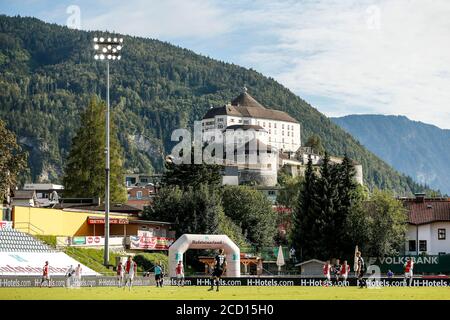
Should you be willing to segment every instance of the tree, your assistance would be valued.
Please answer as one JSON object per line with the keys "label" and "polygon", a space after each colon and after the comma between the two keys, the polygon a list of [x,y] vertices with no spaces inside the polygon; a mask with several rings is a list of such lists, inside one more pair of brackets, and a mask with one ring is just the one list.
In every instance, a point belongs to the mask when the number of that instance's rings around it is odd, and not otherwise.
{"label": "tree", "polygon": [[[72,141],[72,146],[67,159],[63,182],[65,189],[65,196],[78,197],[99,197],[104,198],[105,194],[105,131],[105,104],[96,97],[92,97],[88,106],[81,115],[81,124]],[[110,143],[110,196],[111,202],[124,203],[127,198],[127,193],[124,185],[123,166],[123,153],[117,138],[114,122],[114,112],[111,118]]]}
{"label": "tree", "polygon": [[18,144],[15,134],[7,129],[5,124],[0,118],[0,194],[0,204],[4,201],[9,194],[9,190],[12,190],[17,184],[17,177],[26,167],[27,155]]}
{"label": "tree", "polygon": [[277,221],[277,214],[272,208],[272,204],[263,193],[248,186],[225,186],[223,192],[223,204],[225,214],[233,220],[241,229],[248,242],[259,249],[265,246],[269,246],[273,245],[277,229],[276,223]]}
{"label": "tree", "polygon": [[334,248],[331,249],[335,256],[348,258],[347,255],[351,254],[354,247],[348,235],[348,231],[346,228],[349,214],[356,208],[357,204],[360,199],[357,190],[358,185],[355,179],[355,170],[351,160],[346,155],[341,164],[335,165],[333,169],[333,177],[336,190],[336,196],[334,205],[333,228],[333,235],[335,239],[332,243],[334,244]]}
{"label": "tree", "polygon": [[365,211],[366,215],[366,219],[362,221],[362,226],[367,234],[367,239],[365,243],[362,243],[362,250],[366,255],[373,256],[397,255],[401,252],[405,242],[407,227],[407,217],[406,210],[400,200],[395,199],[392,193],[388,191],[382,191],[375,189],[372,195],[370,201],[366,202]]}
{"label": "tree", "polygon": [[312,148],[315,152],[321,155],[325,153],[325,149],[322,144],[320,136],[314,134],[309,137],[304,146]]}
{"label": "tree", "polygon": [[369,242],[370,238],[368,214],[367,213],[367,203],[369,200],[369,190],[364,186],[358,185],[355,191],[355,193],[351,208],[347,216],[346,225],[345,229],[348,240],[350,244],[351,248],[349,248],[347,254],[347,258],[349,259],[353,258],[355,246],[358,245],[359,249],[365,251],[366,244]]}
{"label": "tree", "polygon": [[335,223],[336,213],[336,202],[338,201],[337,194],[336,176],[337,171],[330,162],[328,154],[325,152],[320,169],[320,176],[317,181],[317,198],[318,210],[316,217],[318,225],[319,235],[316,235],[322,239],[316,249],[317,251],[317,256],[321,259],[325,259],[333,257],[338,253],[333,250],[336,248],[335,240],[336,242],[336,232],[338,228]]}
{"label": "tree", "polygon": [[301,188],[301,186],[304,180],[303,176],[294,177],[291,175],[283,172],[281,169],[278,175],[278,182],[281,188],[277,196],[277,204],[284,206],[291,209],[295,207],[298,200],[299,193]]}
{"label": "tree", "polygon": [[146,209],[145,214],[147,219],[149,219],[173,222],[177,236],[178,237],[185,233],[217,234],[219,229],[219,224],[220,218],[223,213],[220,194],[218,190],[210,187],[204,183],[195,188],[191,187],[182,190],[179,186],[167,187],[163,187],[158,194],[155,199],[152,206]]}
{"label": "tree", "polygon": [[358,186],[354,180],[354,170],[350,159],[346,156],[340,164],[331,164],[326,152],[320,167],[320,177],[315,176],[311,158],[309,159],[305,173],[305,177],[299,197],[298,205],[295,209],[294,223],[292,241],[297,253],[303,255],[298,258],[309,259],[313,258],[328,259],[335,257],[347,258],[351,255],[353,243],[351,236],[352,232],[349,228],[352,222],[348,218],[352,211],[359,209],[360,200],[357,190]]}
{"label": "tree", "polygon": [[310,157],[307,164],[304,181],[302,185],[298,200],[298,204],[295,208],[294,213],[294,219],[292,235],[292,242],[293,246],[296,250],[297,257],[301,260],[304,260],[316,257],[317,251],[316,249],[320,242],[320,229],[319,220],[317,219],[318,209],[317,178],[313,166],[311,157]]}
{"label": "tree", "polygon": [[216,187],[220,186],[222,181],[221,170],[221,165],[205,164],[181,164],[167,163],[165,165],[166,170],[164,173],[162,180],[162,185],[167,186],[180,186],[181,188],[196,187],[202,184],[207,184]]}

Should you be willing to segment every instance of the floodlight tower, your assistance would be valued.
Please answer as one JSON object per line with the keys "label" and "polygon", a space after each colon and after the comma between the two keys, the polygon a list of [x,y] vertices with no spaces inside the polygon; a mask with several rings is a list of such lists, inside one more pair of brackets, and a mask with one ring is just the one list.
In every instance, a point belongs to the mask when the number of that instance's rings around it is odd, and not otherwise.
{"label": "floodlight tower", "polygon": [[105,171],[106,175],[105,188],[105,229],[104,258],[104,265],[109,266],[109,240],[110,230],[109,222],[110,200],[110,109],[109,88],[110,84],[109,75],[109,60],[121,60],[120,52],[121,52],[123,45],[123,39],[115,37],[114,38],[108,37],[107,38],[101,37],[93,37],[95,54],[94,57],[95,60],[106,61],[107,71],[107,83],[106,90],[107,88],[106,97],[107,102],[106,115],[106,145],[105,149],[106,159]]}

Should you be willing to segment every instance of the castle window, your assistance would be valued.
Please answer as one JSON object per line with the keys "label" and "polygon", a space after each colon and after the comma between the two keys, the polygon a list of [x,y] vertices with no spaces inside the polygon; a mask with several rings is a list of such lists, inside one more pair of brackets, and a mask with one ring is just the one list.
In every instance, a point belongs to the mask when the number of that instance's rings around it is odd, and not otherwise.
{"label": "castle window", "polygon": [[276,128],[276,123],[274,123],[274,128]]}
{"label": "castle window", "polygon": [[234,120],[233,118],[229,120],[231,121],[229,122],[234,123],[235,119]]}
{"label": "castle window", "polygon": [[271,123],[269,121],[268,126],[269,124],[269,128],[271,128]]}
{"label": "castle window", "polygon": [[265,121],[264,123],[263,121],[263,127],[267,126],[266,125]]}
{"label": "castle window", "polygon": [[284,129],[284,124],[282,124],[282,129]]}

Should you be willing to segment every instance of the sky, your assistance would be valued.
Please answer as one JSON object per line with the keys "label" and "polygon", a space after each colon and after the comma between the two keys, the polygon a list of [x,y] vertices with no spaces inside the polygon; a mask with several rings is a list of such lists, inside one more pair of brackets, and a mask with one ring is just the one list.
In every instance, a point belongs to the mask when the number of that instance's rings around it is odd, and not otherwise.
{"label": "sky", "polygon": [[341,116],[351,114],[377,114],[404,115],[413,120],[432,124],[450,130],[450,0],[282,0],[276,1],[256,0],[128,0],[68,1],[28,0],[20,1],[0,0],[0,12],[9,15],[33,16],[46,21],[84,30],[105,30],[166,41],[216,59],[251,68],[276,80],[304,99],[327,116]]}

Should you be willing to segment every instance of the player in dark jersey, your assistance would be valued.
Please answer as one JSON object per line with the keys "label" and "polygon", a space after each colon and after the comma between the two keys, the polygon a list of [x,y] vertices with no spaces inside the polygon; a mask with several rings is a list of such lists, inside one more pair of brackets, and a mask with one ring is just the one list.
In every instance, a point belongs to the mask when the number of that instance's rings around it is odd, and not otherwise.
{"label": "player in dark jersey", "polygon": [[220,279],[224,273],[226,269],[226,258],[224,254],[224,250],[220,248],[219,253],[219,254],[215,256],[214,261],[214,267],[212,275],[212,279],[211,288],[207,291],[211,291],[214,289],[214,285],[215,283],[217,288],[216,291],[220,291],[219,290]]}
{"label": "player in dark jersey", "polygon": [[341,267],[342,267],[340,263],[340,260],[338,259],[337,258],[334,266],[333,269],[334,272],[333,272],[337,282],[338,282],[341,275]]}
{"label": "player in dark jersey", "polygon": [[355,270],[357,275],[358,280],[360,287],[360,288],[367,287],[367,283],[365,279],[364,280],[365,269],[365,265],[364,260],[361,255],[361,252],[358,251],[356,254],[356,263],[357,269]]}

